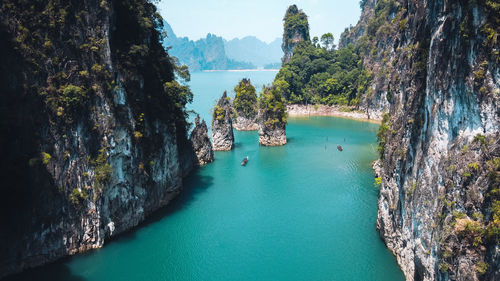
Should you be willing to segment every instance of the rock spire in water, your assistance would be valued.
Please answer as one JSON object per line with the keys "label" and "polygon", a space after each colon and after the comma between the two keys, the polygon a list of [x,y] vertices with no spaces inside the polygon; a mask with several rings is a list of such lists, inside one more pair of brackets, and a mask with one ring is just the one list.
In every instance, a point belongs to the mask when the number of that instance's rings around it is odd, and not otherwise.
{"label": "rock spire in water", "polygon": [[231,150],[234,146],[234,138],[232,120],[232,109],[230,99],[225,91],[222,96],[218,102],[215,106],[213,110],[212,133],[213,146],[214,150],[219,151],[226,151]]}
{"label": "rock spire in water", "polygon": [[208,136],[208,129],[204,119],[200,123],[200,118],[198,114],[195,120],[195,126],[191,134],[190,139],[192,146],[197,158],[198,164],[201,166],[214,161],[214,154],[212,144]]}
{"label": "rock spire in water", "polygon": [[266,146],[279,146],[287,143],[286,134],[286,111],[285,100],[275,87],[265,87],[260,98],[260,115],[261,117],[259,121],[259,144]]}
{"label": "rock spire in water", "polygon": [[257,124],[258,113],[257,96],[255,88],[251,83],[250,79],[242,79],[234,89],[236,94],[233,105],[235,114],[234,123],[234,129],[242,131],[249,131],[258,130],[258,122]]}

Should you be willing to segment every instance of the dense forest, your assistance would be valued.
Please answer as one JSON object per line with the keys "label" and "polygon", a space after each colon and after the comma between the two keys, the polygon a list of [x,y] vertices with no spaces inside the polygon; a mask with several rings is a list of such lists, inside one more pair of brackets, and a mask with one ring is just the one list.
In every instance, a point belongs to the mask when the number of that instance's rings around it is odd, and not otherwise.
{"label": "dense forest", "polygon": [[310,41],[309,36],[309,28],[307,17],[303,11],[297,11],[296,7],[291,6],[284,17],[284,44],[285,58],[288,50],[294,52],[290,59],[284,58],[282,67],[276,77],[274,84],[283,95],[288,103],[297,104],[358,105],[360,101],[360,97],[368,92],[372,75],[364,69],[360,49],[351,44],[344,48],[337,50],[334,44],[334,39],[331,33],[324,34],[321,38],[315,37]]}

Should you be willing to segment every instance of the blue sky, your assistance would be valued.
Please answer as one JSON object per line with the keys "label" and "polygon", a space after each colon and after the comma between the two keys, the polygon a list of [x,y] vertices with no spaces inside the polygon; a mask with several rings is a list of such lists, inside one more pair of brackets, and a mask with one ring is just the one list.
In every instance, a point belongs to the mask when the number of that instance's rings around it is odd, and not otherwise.
{"label": "blue sky", "polygon": [[191,39],[197,40],[208,33],[212,33],[227,39],[240,38],[250,35],[255,36],[264,41],[269,42],[283,34],[282,20],[288,6],[294,4],[305,11],[309,18],[311,36],[320,36],[327,32],[333,32],[336,42],[344,28],[357,23],[360,13],[359,0],[298,0],[294,1],[280,0],[162,0],[158,6],[161,14],[169,23],[177,36],[187,36]]}

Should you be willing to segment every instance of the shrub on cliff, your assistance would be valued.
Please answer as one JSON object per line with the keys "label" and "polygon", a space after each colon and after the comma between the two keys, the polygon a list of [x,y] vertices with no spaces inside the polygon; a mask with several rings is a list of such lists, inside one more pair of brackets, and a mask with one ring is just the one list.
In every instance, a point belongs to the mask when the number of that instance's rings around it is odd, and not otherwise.
{"label": "shrub on cliff", "polygon": [[242,116],[246,118],[252,118],[256,116],[257,112],[257,96],[255,87],[251,83],[249,79],[242,79],[234,89],[236,96],[234,100],[234,108],[237,114]]}
{"label": "shrub on cliff", "polygon": [[214,107],[213,110],[213,122],[218,121],[222,122],[229,116],[230,118],[231,112],[231,106],[230,99],[231,98],[227,97],[227,92],[224,92],[222,96]]}
{"label": "shrub on cliff", "polygon": [[377,139],[379,143],[378,148],[377,148],[381,159],[385,158],[384,157],[385,150],[385,146],[387,142],[387,136],[390,130],[390,125],[391,125],[390,121],[389,114],[385,113],[382,117],[383,117],[382,122],[378,130],[377,135]]}
{"label": "shrub on cliff", "polygon": [[287,120],[286,108],[285,104],[285,100],[276,87],[264,87],[264,88],[260,95],[259,100],[262,117],[263,122],[266,127],[273,128],[277,126],[281,126],[286,124]]}
{"label": "shrub on cliff", "polygon": [[283,43],[284,45],[289,44],[293,44],[293,41],[297,35],[301,36],[304,40],[308,41],[310,40],[309,33],[309,26],[306,14],[295,5],[291,5],[287,10],[284,19],[284,28]]}

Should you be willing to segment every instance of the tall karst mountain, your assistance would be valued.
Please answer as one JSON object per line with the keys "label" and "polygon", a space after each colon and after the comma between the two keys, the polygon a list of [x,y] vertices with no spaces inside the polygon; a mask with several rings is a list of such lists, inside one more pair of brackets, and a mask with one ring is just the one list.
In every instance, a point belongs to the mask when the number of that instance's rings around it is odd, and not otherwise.
{"label": "tall karst mountain", "polygon": [[283,37],[282,48],[284,55],[282,59],[283,64],[289,62],[293,55],[293,51],[296,46],[301,42],[306,41],[310,41],[309,26],[306,14],[295,5],[291,5],[287,10],[284,19],[284,32]]}
{"label": "tall karst mountain", "polygon": [[0,3],[0,50],[0,127],[3,136],[0,140],[0,175],[2,179],[0,205],[0,277],[23,269],[52,261],[60,257],[99,247],[108,239],[135,226],[156,209],[167,204],[181,189],[182,178],[196,162],[195,154],[186,136],[187,126],[185,104],[193,98],[189,88],[175,80],[175,73],[184,78],[189,78],[184,68],[175,65],[160,43],[160,35],[157,31],[162,20],[151,2],[146,0],[119,0],[17,1],[5,0]]}
{"label": "tall karst mountain", "polygon": [[[394,253],[408,280],[500,280],[500,155],[499,62],[500,2],[495,0],[459,1],[433,0],[365,0],[361,2],[363,10],[359,24],[342,35],[340,46],[344,47],[353,42],[364,54],[363,64],[374,76],[371,94],[366,97],[367,106],[388,110],[378,135],[380,142],[381,160],[376,166],[381,184],[378,210],[377,229],[387,245]],[[379,101],[387,99],[387,104]]]}

